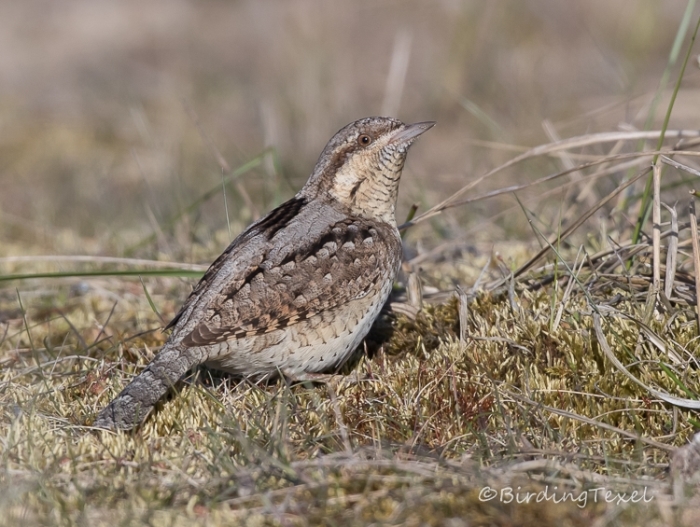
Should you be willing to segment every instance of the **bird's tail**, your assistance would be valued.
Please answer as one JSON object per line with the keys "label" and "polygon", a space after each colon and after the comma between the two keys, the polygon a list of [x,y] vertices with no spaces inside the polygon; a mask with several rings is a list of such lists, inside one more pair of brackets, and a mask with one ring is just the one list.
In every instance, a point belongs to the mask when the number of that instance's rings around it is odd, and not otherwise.
{"label": "bird's tail", "polygon": [[95,428],[130,430],[139,425],[151,411],[155,405],[178,380],[189,370],[203,361],[203,353],[196,348],[188,348],[177,345],[172,346],[167,345],[138,376],[114,399],[99,413],[94,423]]}

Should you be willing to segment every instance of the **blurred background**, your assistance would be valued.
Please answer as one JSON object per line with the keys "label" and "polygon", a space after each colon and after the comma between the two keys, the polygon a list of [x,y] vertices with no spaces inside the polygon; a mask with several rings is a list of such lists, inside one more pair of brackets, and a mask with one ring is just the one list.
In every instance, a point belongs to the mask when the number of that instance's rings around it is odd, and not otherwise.
{"label": "blurred background", "polygon": [[[414,202],[423,212],[474,179],[530,147],[561,137],[619,129],[620,125],[643,128],[687,2],[683,0],[528,0],[512,1],[404,0],[336,2],[313,0],[183,1],[5,0],[0,3],[0,255],[81,254],[123,255],[202,263],[208,261],[253,219],[293,195],[304,183],[327,140],[344,124],[368,115],[388,114],[407,122],[436,119],[438,126],[414,145],[404,173],[398,213],[400,223]],[[420,252],[449,239],[472,244],[508,244],[532,234],[511,195],[456,208],[410,231],[407,240]],[[670,128],[697,128],[700,121],[700,73],[695,58],[685,75]],[[475,194],[562,170],[557,159],[539,160],[483,182]],[[679,68],[676,64],[653,123],[658,129]],[[540,212],[560,210],[562,195],[554,195],[542,203],[528,201]],[[234,183],[224,185],[223,177],[253,161]],[[601,194],[610,191],[625,174],[600,182]],[[537,198],[542,188],[522,192],[522,199]]]}

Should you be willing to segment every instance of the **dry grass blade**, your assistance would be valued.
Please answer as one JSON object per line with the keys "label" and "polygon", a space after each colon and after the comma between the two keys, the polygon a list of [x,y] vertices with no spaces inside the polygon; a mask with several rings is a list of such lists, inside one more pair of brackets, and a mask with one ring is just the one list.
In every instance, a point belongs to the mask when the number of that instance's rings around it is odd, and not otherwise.
{"label": "dry grass blade", "polygon": [[700,177],[700,171],[688,166],[668,157],[665,155],[661,155],[660,160],[664,163],[677,169],[687,172],[692,175]]}
{"label": "dry grass blade", "polygon": [[612,432],[621,436],[627,437],[668,452],[674,452],[676,447],[665,444],[659,442],[610,425],[606,423],[571,412],[539,403],[531,399],[514,393],[511,390],[506,396],[523,403],[540,408],[548,412],[592,425]]}
{"label": "dry grass blade", "polygon": [[381,108],[381,115],[397,115],[405,85],[406,75],[410,59],[413,36],[410,31],[403,29],[398,32],[395,37],[390,66],[387,75],[384,98]]}
{"label": "dry grass blade", "polygon": [[700,333],[700,243],[698,239],[698,233],[697,218],[695,208],[695,191],[692,189],[689,207],[689,211],[691,232],[691,236],[693,252],[693,265],[695,280],[696,315],[698,324],[698,333]]}
{"label": "dry grass blade", "polygon": [[[519,267],[512,275],[514,278],[520,276],[524,273],[551,250],[555,243],[560,243],[565,240],[574,232],[597,211],[608,203],[625,189],[647,174],[648,170],[640,173],[615,189],[582,215],[573,223],[559,234],[537,253],[524,264]],[[497,287],[504,283],[502,279],[492,287]]]}
{"label": "dry grass blade", "polygon": [[[558,142],[562,140],[558,133],[553,124],[549,119],[546,119],[541,123],[544,130],[551,142]],[[575,165],[571,157],[569,152],[565,151],[558,155],[565,170],[570,170],[575,168]],[[573,173],[572,178],[576,181],[581,177]]]}
{"label": "dry grass blade", "polygon": [[681,447],[673,454],[671,465],[671,473],[673,480],[673,492],[676,504],[684,503],[687,499],[685,490],[686,484],[697,480],[697,476],[700,471],[700,434],[696,434],[688,444]]}
{"label": "dry grass blade", "polygon": [[456,288],[458,294],[459,306],[459,336],[461,344],[466,344],[469,336],[468,322],[469,310],[468,302],[469,301],[466,293],[459,284]]}
{"label": "dry grass blade", "polygon": [[[512,193],[566,175],[570,171],[565,171],[552,175],[546,176],[532,182],[507,187],[455,202],[449,206],[454,207],[465,204],[479,201],[500,195]],[[597,171],[585,177],[592,183],[599,178],[642,165],[646,156],[642,157],[638,154],[634,154],[632,160]],[[429,251],[419,254],[408,262],[412,267],[436,257],[443,252],[454,247],[455,241],[451,240],[441,244]],[[520,210],[519,206],[511,206],[488,217],[482,222],[478,222],[475,226],[464,231],[465,237],[487,225],[491,225],[497,220],[508,216],[516,209]],[[545,200],[580,183],[579,181],[572,181],[523,201],[529,205]],[[411,223],[407,221],[398,228],[403,229],[410,227]],[[580,166],[576,170],[584,168]],[[599,164],[597,162],[589,165]],[[606,160],[610,160],[609,156]]]}
{"label": "dry grass blade", "polygon": [[406,288],[408,303],[419,311],[423,306],[423,290],[420,278],[417,272],[410,272],[408,275],[407,287]]}
{"label": "dry grass blade", "polygon": [[410,222],[401,226],[401,228],[406,228],[426,220],[455,205],[460,197],[485,180],[521,162],[531,158],[563,151],[570,149],[610,142],[627,141],[634,141],[642,139],[657,139],[663,135],[667,138],[691,138],[700,137],[700,131],[688,130],[666,130],[665,134],[661,131],[633,132],[613,132],[593,134],[566,139],[558,142],[541,145],[529,150],[481,176],[460,189],[451,196],[418,216]]}
{"label": "dry grass blade", "polygon": [[670,207],[664,204],[664,206],[668,211],[671,217],[671,228],[667,247],[666,270],[664,281],[664,291],[666,299],[670,298],[673,290],[677,265],[678,247],[678,236],[679,230],[677,212],[675,207]]}
{"label": "dry grass blade", "polygon": [[[188,104],[186,100],[182,100],[187,112],[190,116],[204,142],[210,149],[221,169],[223,175],[231,173],[231,167],[223,156],[211,137],[205,131],[201,123],[198,115],[192,107]],[[237,191],[251,212],[254,219],[260,218],[260,212],[257,206],[251,198],[244,186],[238,179],[233,182]]]}
{"label": "dry grass blade", "polygon": [[645,338],[655,346],[660,352],[668,357],[670,361],[677,365],[685,365],[686,362],[674,351],[673,346],[666,343],[653,329],[643,322],[628,314],[608,306],[597,306],[600,312],[611,312],[616,316],[630,321],[636,325]]}
{"label": "dry grass blade", "polygon": [[[552,329],[555,330],[558,328],[568,300],[573,290],[575,284],[579,281],[577,277],[586,261],[585,256],[582,256],[582,248],[580,248],[577,254],[573,264],[571,267],[571,279],[569,279],[565,290],[556,312],[552,325]],[[579,258],[581,259],[579,264]]]}
{"label": "dry grass blade", "polygon": [[661,281],[661,255],[660,243],[661,225],[661,201],[660,197],[661,187],[661,168],[659,163],[655,163],[652,168],[653,172],[653,186],[652,225],[653,269],[652,293],[658,302],[658,295],[661,289],[660,283]]}
{"label": "dry grass blade", "polygon": [[647,385],[630,373],[628,369],[619,361],[612,351],[602,330],[600,314],[593,312],[593,319],[594,328],[597,340],[606,357],[612,362],[615,367],[629,379],[646,390],[652,395],[668,403],[678,407],[696,410],[700,410],[700,401],[675,397]]}
{"label": "dry grass blade", "polygon": [[[621,154],[609,156],[579,165],[573,168],[551,174],[530,182],[509,186],[484,193],[473,197],[455,201],[450,203],[445,209],[454,207],[506,194],[512,193],[563,177],[564,176],[602,164],[608,164],[614,161],[620,161],[632,158],[631,160],[587,175],[582,179],[593,181],[602,177],[638,166],[643,164],[645,158],[653,156],[655,152],[645,152],[643,153]],[[575,180],[562,185],[558,188],[553,190],[558,191],[579,184],[582,180]],[[403,229],[414,224],[414,222],[407,222],[399,227]]]}

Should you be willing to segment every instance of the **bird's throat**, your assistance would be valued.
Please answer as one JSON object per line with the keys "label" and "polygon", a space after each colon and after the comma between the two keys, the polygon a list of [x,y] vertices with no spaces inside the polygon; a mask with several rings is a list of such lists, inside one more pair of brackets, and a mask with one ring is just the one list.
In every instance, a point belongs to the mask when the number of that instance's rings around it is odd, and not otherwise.
{"label": "bird's throat", "polygon": [[395,224],[395,209],[401,172],[394,167],[389,168],[373,166],[363,166],[359,163],[348,163],[339,169],[336,173],[329,191],[332,197],[349,210],[352,215],[385,222],[391,224]]}

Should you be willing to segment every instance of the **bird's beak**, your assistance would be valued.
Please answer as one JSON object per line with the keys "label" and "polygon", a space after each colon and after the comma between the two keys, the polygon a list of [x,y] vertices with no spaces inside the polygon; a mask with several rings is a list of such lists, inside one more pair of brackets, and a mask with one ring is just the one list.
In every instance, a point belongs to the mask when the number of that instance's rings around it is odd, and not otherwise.
{"label": "bird's beak", "polygon": [[424,122],[421,122],[408,125],[396,131],[392,138],[390,139],[389,144],[398,144],[405,143],[410,144],[419,136],[433,127],[437,123],[433,121],[428,121]]}

